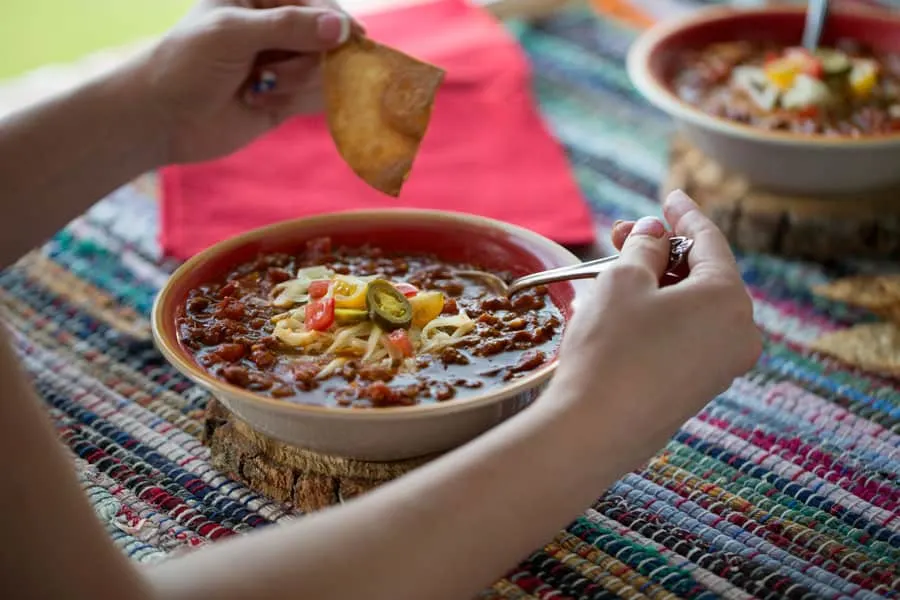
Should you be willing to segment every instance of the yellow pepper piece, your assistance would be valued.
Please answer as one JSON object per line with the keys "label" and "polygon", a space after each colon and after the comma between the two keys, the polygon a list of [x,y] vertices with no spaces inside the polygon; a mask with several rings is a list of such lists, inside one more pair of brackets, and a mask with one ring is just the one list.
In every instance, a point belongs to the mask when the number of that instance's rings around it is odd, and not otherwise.
{"label": "yellow pepper piece", "polygon": [[439,291],[430,291],[426,292],[422,292],[408,299],[412,308],[412,325],[421,328],[440,315],[443,309],[444,303],[444,299],[443,294]]}
{"label": "yellow pepper piece", "polygon": [[366,284],[358,280],[341,275],[335,275],[333,282],[333,289],[335,304],[335,308],[360,309],[366,309]]}
{"label": "yellow pepper piece", "polygon": [[799,70],[794,62],[784,59],[773,61],[765,66],[764,71],[767,78],[774,86],[781,90],[789,89],[793,84]]}
{"label": "yellow pepper piece", "polygon": [[850,86],[855,96],[862,98],[867,97],[871,92],[877,81],[877,67],[872,61],[857,61],[854,65],[849,77]]}

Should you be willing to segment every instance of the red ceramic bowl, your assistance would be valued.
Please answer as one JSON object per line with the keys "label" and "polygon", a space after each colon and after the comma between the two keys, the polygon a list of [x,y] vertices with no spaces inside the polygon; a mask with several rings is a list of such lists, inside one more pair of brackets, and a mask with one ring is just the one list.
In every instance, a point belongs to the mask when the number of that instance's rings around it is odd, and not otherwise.
{"label": "red ceramic bowl", "polygon": [[[678,98],[671,87],[677,60],[687,50],[700,49],[712,43],[739,40],[769,40],[788,45],[800,45],[805,17],[805,6],[741,9],[717,7],[692,13],[687,17],[658,24],[641,35],[629,50],[627,65],[629,75],[636,88],[653,104],[673,117],[679,128],[691,142],[726,167],[745,176],[754,185],[784,192],[821,194],[843,194],[900,185],[900,134],[866,136],[858,138],[805,135],[786,132],[771,132],[709,115]],[[841,38],[852,38],[880,50],[900,52],[900,15],[893,11],[859,8],[831,10],[821,44],[828,45]]]}
{"label": "red ceramic bowl", "polygon": [[[368,243],[390,251],[430,252],[445,260],[471,262],[490,270],[503,270],[522,274],[578,263],[578,259],[563,247],[533,232],[493,220],[450,212],[403,209],[341,212],[280,223],[245,233],[210,247],[187,261],[172,275],[155,300],[152,315],[153,336],[162,353],[179,371],[214,394],[225,406],[255,429],[278,440],[323,453],[369,460],[397,460],[444,451],[468,441],[528,405],[545,386],[556,366],[555,356],[546,366],[503,386],[486,388],[482,394],[441,403],[373,409],[357,409],[280,401],[259,395],[215,378],[196,362],[191,352],[179,342],[176,324],[190,289],[218,278],[239,264],[255,257],[259,252],[300,252],[311,237],[330,236],[336,244],[356,246]],[[571,315],[576,292],[583,290],[584,282],[569,282],[551,285],[549,294],[566,319]]]}

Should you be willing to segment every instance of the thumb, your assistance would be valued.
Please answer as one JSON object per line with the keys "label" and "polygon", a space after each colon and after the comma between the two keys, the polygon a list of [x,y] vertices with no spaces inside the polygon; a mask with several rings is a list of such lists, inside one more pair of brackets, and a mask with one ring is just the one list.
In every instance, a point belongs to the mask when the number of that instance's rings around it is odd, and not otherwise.
{"label": "thumb", "polygon": [[347,14],[331,9],[290,6],[281,6],[276,8],[266,9],[224,9],[219,17],[222,34],[229,46],[248,52],[255,53],[271,50],[278,50],[292,52],[320,52],[336,47],[347,40],[351,31],[351,19]]}
{"label": "thumb", "polygon": [[669,236],[664,225],[659,219],[652,217],[643,217],[635,223],[624,243],[621,251],[620,264],[630,264],[646,269],[649,274],[653,276],[654,281],[658,281],[664,274],[669,262],[670,246]]}

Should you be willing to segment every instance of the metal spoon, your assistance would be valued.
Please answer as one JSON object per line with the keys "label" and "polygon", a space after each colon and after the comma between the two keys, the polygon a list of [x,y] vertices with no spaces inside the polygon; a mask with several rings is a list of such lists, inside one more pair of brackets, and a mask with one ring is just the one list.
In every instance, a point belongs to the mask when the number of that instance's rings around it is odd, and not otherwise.
{"label": "metal spoon", "polygon": [[[611,264],[618,259],[620,255],[613,255],[608,257],[544,271],[521,277],[508,284],[499,277],[491,273],[480,271],[457,271],[456,275],[465,277],[478,278],[483,280],[502,296],[510,297],[521,290],[535,286],[569,280],[593,278],[600,274]],[[693,244],[693,240],[680,236],[671,237],[670,255],[666,275],[676,277],[674,272],[685,260]]]}
{"label": "metal spoon", "polygon": [[811,53],[813,53],[817,50],[827,16],[829,4],[828,0],[809,0],[807,7],[805,24],[804,28],[802,41],[803,47]]}

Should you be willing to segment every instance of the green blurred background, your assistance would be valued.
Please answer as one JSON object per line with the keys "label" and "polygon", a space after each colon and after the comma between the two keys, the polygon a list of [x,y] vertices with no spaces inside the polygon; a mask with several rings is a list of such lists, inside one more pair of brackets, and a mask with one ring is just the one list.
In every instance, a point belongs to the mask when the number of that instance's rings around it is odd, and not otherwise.
{"label": "green blurred background", "polygon": [[68,62],[105,47],[120,45],[163,32],[180,18],[192,4],[194,0],[0,0],[0,79],[8,78],[46,64]]}

